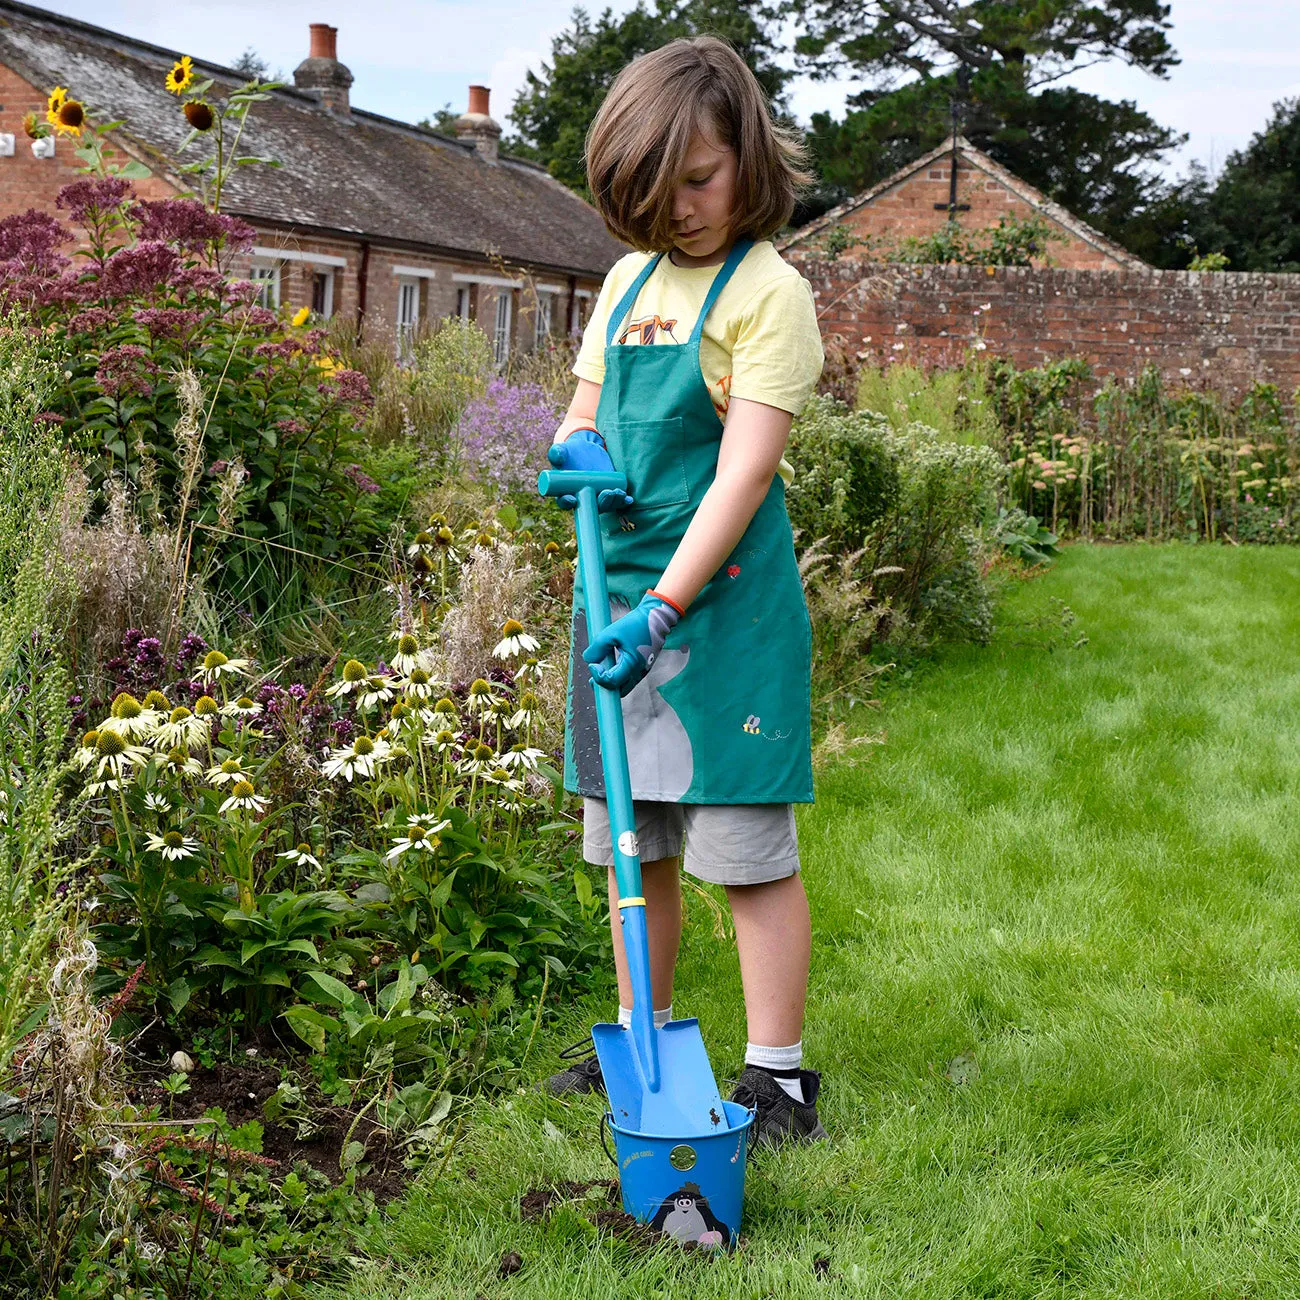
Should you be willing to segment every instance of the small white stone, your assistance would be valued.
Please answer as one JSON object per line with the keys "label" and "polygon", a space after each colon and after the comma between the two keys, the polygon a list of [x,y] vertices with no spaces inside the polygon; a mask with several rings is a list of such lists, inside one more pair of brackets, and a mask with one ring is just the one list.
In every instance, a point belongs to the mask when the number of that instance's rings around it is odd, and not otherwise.
{"label": "small white stone", "polygon": [[195,1060],[182,1050],[178,1050],[171,1057],[170,1064],[173,1071],[186,1074],[193,1073],[196,1067]]}
{"label": "small white stone", "polygon": [[256,1047],[250,1047],[246,1049],[246,1057],[253,1058],[257,1056],[259,1049]]}

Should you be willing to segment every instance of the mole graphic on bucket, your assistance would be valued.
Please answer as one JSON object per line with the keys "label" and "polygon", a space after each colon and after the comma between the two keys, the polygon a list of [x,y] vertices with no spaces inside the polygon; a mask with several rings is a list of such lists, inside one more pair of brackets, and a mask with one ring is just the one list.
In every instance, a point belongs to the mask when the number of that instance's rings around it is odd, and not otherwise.
{"label": "mole graphic on bucket", "polygon": [[693,1242],[705,1247],[726,1247],[730,1240],[730,1232],[727,1226],[713,1214],[708,1201],[696,1183],[688,1182],[665,1199],[651,1221],[651,1226],[682,1244]]}

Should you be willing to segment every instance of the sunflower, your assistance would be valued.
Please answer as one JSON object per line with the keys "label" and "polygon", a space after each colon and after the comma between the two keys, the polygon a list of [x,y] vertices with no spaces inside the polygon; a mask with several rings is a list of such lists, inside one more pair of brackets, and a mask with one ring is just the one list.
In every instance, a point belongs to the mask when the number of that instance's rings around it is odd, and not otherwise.
{"label": "sunflower", "polygon": [[67,89],[57,85],[48,97],[46,119],[49,125],[58,126],[58,113],[68,98]]}
{"label": "sunflower", "polygon": [[185,103],[183,107],[183,113],[192,128],[199,132],[205,132],[211,129],[215,122],[215,116],[211,106],[202,100],[192,100]]}
{"label": "sunflower", "polygon": [[167,74],[165,80],[165,86],[168,91],[177,95],[184,93],[193,84],[194,78],[192,60],[190,56],[184,55],[178,60]]}
{"label": "sunflower", "polygon": [[294,315],[291,322],[294,327],[300,327],[308,321],[311,313],[311,308],[307,306],[302,306]]}

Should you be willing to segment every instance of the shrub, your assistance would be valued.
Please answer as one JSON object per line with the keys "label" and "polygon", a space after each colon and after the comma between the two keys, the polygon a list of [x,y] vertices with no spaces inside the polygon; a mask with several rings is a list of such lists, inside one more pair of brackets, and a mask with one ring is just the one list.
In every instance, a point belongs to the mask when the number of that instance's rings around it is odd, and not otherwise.
{"label": "shrub", "polygon": [[462,414],[457,432],[463,467],[474,479],[491,483],[502,491],[535,489],[538,471],[546,464],[545,455],[562,415],[539,384],[531,382],[517,385],[499,378],[491,381],[482,397],[470,402]]}

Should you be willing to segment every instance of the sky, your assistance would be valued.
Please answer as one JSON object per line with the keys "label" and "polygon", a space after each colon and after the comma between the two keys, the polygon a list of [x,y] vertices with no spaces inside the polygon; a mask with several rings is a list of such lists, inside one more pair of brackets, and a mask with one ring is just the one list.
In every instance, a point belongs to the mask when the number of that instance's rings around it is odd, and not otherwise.
{"label": "sky", "polygon": [[[338,54],[356,77],[351,92],[353,105],[412,122],[448,104],[457,112],[466,108],[468,84],[490,86],[492,115],[508,129],[507,114],[527,72],[549,59],[553,38],[568,26],[573,0],[275,0],[205,0],[202,4],[181,0],[46,0],[41,7],[227,65],[251,45],[271,66],[288,74],[307,55],[309,22],[327,22],[339,28]],[[1189,136],[1186,144],[1166,157],[1165,171],[1178,175],[1195,159],[1215,170],[1232,150],[1242,148],[1268,120],[1273,102],[1300,94],[1300,7],[1291,0],[1172,0],[1172,42],[1182,61],[1164,81],[1116,62],[1074,72],[1065,82],[1112,99],[1130,99],[1161,123]],[[793,85],[790,104],[802,121],[818,110],[842,114],[846,97],[862,87],[855,82],[815,83],[802,78]],[[635,0],[589,0],[588,13],[597,14],[607,6],[618,15],[634,7]]]}

